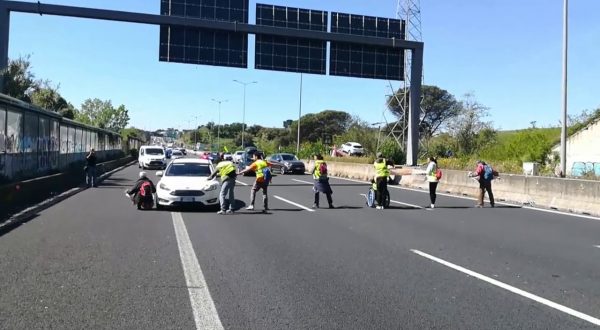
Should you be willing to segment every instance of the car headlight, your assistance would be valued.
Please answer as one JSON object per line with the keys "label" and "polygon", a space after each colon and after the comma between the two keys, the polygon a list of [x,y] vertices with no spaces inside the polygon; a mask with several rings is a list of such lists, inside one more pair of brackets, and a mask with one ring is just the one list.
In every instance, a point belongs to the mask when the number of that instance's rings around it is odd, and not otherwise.
{"label": "car headlight", "polygon": [[160,183],[159,188],[163,190],[170,191],[170,190],[167,186],[166,184],[162,183]]}
{"label": "car headlight", "polygon": [[202,189],[205,191],[212,191],[217,189],[219,185],[217,182],[213,182],[213,183],[208,184]]}

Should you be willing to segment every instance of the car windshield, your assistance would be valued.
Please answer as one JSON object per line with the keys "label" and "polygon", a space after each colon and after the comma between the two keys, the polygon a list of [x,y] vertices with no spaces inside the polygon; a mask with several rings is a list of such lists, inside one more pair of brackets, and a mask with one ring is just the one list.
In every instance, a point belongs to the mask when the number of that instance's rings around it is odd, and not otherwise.
{"label": "car windshield", "polygon": [[206,177],[211,175],[211,170],[208,164],[194,163],[174,163],[169,166],[165,176],[183,176],[202,177]]}
{"label": "car windshield", "polygon": [[171,154],[176,155],[181,155],[183,154],[179,151],[175,151]]}
{"label": "car windshield", "polygon": [[163,149],[157,148],[149,148],[144,152],[149,155],[162,155],[164,154]]}
{"label": "car windshield", "polygon": [[359,144],[355,144],[354,147],[357,148],[361,148],[363,147]]}
{"label": "car windshield", "polygon": [[298,159],[295,155],[287,154],[282,154],[281,156],[282,160],[287,161],[291,161],[298,160]]}

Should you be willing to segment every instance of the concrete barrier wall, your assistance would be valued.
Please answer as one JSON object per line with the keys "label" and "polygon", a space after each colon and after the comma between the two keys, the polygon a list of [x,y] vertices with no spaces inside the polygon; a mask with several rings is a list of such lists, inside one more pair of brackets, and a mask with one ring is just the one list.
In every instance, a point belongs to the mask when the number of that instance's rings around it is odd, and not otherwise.
{"label": "concrete barrier wall", "polygon": [[[61,193],[85,183],[85,174],[82,166],[71,172],[60,173],[33,179],[15,182],[6,185],[0,186],[0,219],[16,211],[40,202],[48,198]],[[133,161],[133,157],[127,157],[98,164],[97,175],[110,171]]]}
{"label": "concrete barrier wall", "polygon": [[[501,173],[500,178],[494,180],[492,185],[495,198],[499,201],[506,201],[520,204],[529,205],[600,216],[600,181],[569,179],[503,174]],[[478,181],[468,177],[466,171],[446,170],[442,169],[443,177],[438,187],[438,192],[445,192],[453,194],[476,197],[479,185]],[[375,172],[372,165],[335,162],[327,162],[329,175],[359,180],[367,181],[374,177]],[[428,184],[425,180],[423,168],[404,168],[395,170],[403,176],[397,178],[400,185],[415,188],[428,189]],[[312,169],[313,162],[304,162],[308,170]],[[422,173],[407,175],[409,173]]]}

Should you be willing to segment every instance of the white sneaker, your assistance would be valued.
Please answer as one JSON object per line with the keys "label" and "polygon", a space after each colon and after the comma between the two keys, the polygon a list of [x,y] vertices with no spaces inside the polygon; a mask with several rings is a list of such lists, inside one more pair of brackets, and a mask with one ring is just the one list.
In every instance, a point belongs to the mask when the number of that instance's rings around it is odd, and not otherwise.
{"label": "white sneaker", "polygon": [[232,210],[228,210],[224,213],[227,214],[232,214],[235,212]]}
{"label": "white sneaker", "polygon": [[225,213],[225,211],[221,210],[216,213],[220,215],[226,214]]}
{"label": "white sneaker", "polygon": [[433,205],[432,203],[430,206],[431,209],[434,209],[435,207],[434,203]]}
{"label": "white sneaker", "polygon": [[376,209],[383,209],[383,206],[376,206]]}
{"label": "white sneaker", "polygon": [[254,210],[254,205],[249,205],[251,206],[246,207],[246,210]]}

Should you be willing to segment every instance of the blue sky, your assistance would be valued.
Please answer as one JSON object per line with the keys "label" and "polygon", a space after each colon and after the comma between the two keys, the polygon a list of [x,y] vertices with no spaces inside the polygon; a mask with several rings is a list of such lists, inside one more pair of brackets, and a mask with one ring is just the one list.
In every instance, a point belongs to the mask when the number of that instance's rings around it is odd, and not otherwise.
{"label": "blue sky", "polygon": [[[280,128],[284,119],[297,119],[299,106],[299,74],[279,72],[158,62],[159,30],[156,26],[12,13],[9,57],[30,54],[36,76],[59,83],[61,93],[77,107],[87,98],[111,99],[114,104],[125,104],[130,111],[131,125],[147,129],[192,127],[198,116],[198,123],[218,120],[217,104],[210,99],[229,99],[222,106],[220,123],[241,122],[243,90],[233,79],[259,82],[247,88],[246,123]],[[538,126],[558,125],[561,114],[561,90],[562,0],[422,0],[422,28],[425,45],[424,75],[426,84],[436,85],[459,97],[471,91],[478,101],[490,108],[490,119],[497,129],[527,128],[534,119]],[[600,106],[598,83],[600,75],[600,23],[597,19],[600,1],[594,0],[570,1],[569,108],[569,113],[575,115],[586,109],[594,109]],[[328,76],[304,75],[302,113],[312,113],[327,109],[344,110],[369,122],[377,122],[383,119],[385,95],[391,93],[387,81]],[[395,17],[396,0],[267,0],[258,2],[297,7],[387,17]],[[111,0],[95,1],[73,0],[52,0],[43,3],[50,3],[152,13],[159,13],[160,0]],[[250,0],[252,23],[256,0]]]}

